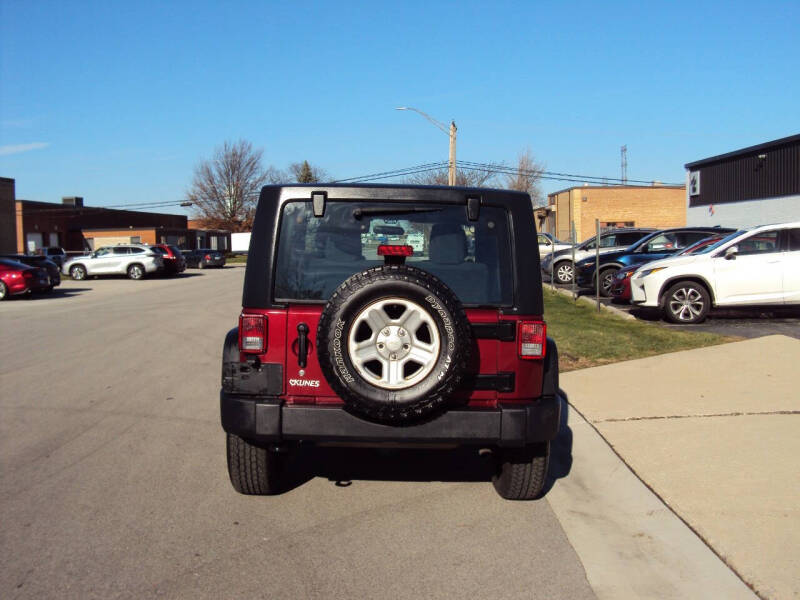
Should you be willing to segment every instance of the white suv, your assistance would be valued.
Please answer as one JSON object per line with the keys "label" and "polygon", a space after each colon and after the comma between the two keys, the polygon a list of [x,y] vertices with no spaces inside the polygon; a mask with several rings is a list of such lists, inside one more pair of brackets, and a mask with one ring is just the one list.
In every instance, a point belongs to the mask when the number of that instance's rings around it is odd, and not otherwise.
{"label": "white suv", "polygon": [[704,320],[712,306],[727,307],[800,304],[800,221],[774,225],[760,226],[734,232],[716,243],[694,254],[669,258],[648,263],[640,268],[631,279],[632,302],[639,306],[661,308],[667,320],[676,323],[698,323]]}
{"label": "white suv", "polygon": [[126,275],[131,279],[142,279],[146,274],[155,272],[164,267],[163,258],[147,246],[136,244],[121,244],[116,246],[102,247],[87,256],[76,257],[69,260],[62,265],[62,273],[70,275],[73,279],[82,280],[88,276],[107,275]]}

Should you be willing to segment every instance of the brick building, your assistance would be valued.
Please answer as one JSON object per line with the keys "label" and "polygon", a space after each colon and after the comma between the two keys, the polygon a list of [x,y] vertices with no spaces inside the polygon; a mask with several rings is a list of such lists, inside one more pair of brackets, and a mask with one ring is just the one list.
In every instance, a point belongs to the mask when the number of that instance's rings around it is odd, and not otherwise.
{"label": "brick building", "polygon": [[131,227],[127,228],[83,228],[82,233],[89,248],[95,249],[105,245],[113,245],[123,243],[136,243],[151,244],[162,243],[174,245],[182,249],[210,248],[216,250],[228,251],[231,247],[231,233],[226,231],[160,227]]}
{"label": "brick building", "polygon": [[15,183],[13,179],[0,178],[0,251],[7,252],[33,253],[40,248],[48,246],[59,246],[70,252],[80,252],[105,245],[120,243],[171,243],[183,248],[209,247],[222,250],[230,249],[230,232],[215,230],[211,231],[190,229],[185,215],[123,210],[85,206],[82,197],[64,197],[61,204],[26,200],[17,200],[15,196]]}
{"label": "brick building", "polygon": [[599,219],[602,228],[621,227],[651,227],[658,228],[686,226],[686,205],[685,186],[671,186],[655,184],[651,186],[582,186],[565,189],[548,195],[548,206],[534,210],[537,220],[539,231],[550,233],[562,240],[570,240],[571,221],[575,223],[576,241],[580,242],[595,234],[595,219]]}

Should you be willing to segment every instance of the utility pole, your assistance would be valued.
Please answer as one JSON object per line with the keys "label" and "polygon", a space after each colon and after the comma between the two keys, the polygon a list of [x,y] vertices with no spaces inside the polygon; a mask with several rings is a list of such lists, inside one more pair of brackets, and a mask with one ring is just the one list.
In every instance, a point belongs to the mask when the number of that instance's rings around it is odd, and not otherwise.
{"label": "utility pole", "polygon": [[627,185],[627,145],[623,145],[621,148],[621,177],[622,185]]}
{"label": "utility pole", "polygon": [[449,136],[449,155],[448,186],[455,186],[456,182],[456,136],[457,128],[455,122],[451,121],[449,129],[443,124],[426,113],[413,107],[397,107],[396,110],[406,110],[418,113],[435,126]]}
{"label": "utility pole", "polygon": [[451,121],[449,133],[450,140],[449,149],[449,161],[448,184],[450,186],[456,186],[456,136],[457,128],[455,122]]}

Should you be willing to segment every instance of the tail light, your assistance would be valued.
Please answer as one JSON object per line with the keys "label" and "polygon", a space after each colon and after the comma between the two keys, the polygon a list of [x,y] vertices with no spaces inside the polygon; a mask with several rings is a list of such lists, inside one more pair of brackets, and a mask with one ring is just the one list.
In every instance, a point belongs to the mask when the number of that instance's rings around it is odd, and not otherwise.
{"label": "tail light", "polygon": [[541,321],[521,321],[519,324],[519,345],[518,349],[519,357],[523,359],[541,359],[545,356],[546,346],[546,324]]}
{"label": "tail light", "polygon": [[34,276],[34,271],[30,270],[25,270],[27,271],[23,271],[23,277],[26,279],[32,279]]}
{"label": "tail light", "polygon": [[206,259],[204,260],[211,260],[211,256],[208,254],[206,254],[204,258]]}
{"label": "tail light", "polygon": [[239,348],[241,352],[248,353],[262,354],[266,352],[268,325],[266,315],[251,315],[241,314],[239,321]]}

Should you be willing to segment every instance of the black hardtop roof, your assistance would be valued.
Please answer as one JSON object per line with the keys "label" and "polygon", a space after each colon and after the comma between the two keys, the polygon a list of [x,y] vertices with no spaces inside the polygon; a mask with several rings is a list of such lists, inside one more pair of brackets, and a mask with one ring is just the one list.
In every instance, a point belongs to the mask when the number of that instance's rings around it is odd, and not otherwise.
{"label": "black hardtop roof", "polygon": [[313,184],[269,185],[262,188],[253,225],[246,269],[242,306],[254,308],[278,308],[283,306],[272,302],[273,275],[272,270],[275,263],[277,241],[280,231],[280,216],[283,205],[291,201],[312,201],[312,195],[323,194],[326,201],[381,201],[420,204],[447,204],[467,207],[471,199],[479,198],[479,205],[498,206],[507,210],[512,216],[510,236],[515,255],[514,306],[504,312],[528,315],[542,315],[543,307],[536,229],[530,197],[527,193],[501,189],[413,185],[322,183]]}
{"label": "black hardtop roof", "polygon": [[435,186],[400,184],[396,185],[371,183],[365,184],[331,183],[266,185],[261,189],[261,200],[266,197],[277,198],[281,201],[302,198],[310,199],[312,192],[323,192],[329,199],[411,201],[418,203],[444,203],[463,204],[467,197],[478,197],[493,204],[516,203],[523,201],[530,207],[530,198],[527,193],[504,189],[443,186]]}

